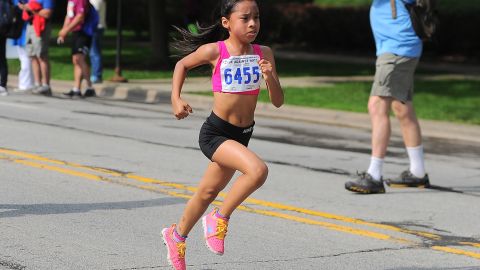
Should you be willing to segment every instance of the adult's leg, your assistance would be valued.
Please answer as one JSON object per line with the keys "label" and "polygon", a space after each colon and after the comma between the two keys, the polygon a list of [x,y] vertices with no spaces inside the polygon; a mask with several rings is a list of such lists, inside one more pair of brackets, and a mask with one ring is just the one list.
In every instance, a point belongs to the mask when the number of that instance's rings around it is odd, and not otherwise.
{"label": "adult's leg", "polygon": [[72,56],[72,61],[74,65],[74,67],[75,87],[78,89],[82,88],[81,87],[81,83],[83,78],[87,81],[87,85],[90,89],[92,86],[90,78],[90,72],[88,64],[87,64],[85,55],[81,53],[77,53]]}
{"label": "adult's leg", "polygon": [[19,72],[19,83],[18,88],[22,90],[28,89],[33,87],[33,77],[31,60],[27,53],[25,47],[20,46],[16,46],[19,57],[20,62],[21,64],[21,68]]}
{"label": "adult's leg", "polygon": [[50,64],[48,56],[44,56],[46,57],[42,57],[38,58],[42,75],[42,84],[45,85],[50,85]]}
{"label": "adult's leg", "polygon": [[412,102],[408,101],[404,103],[394,100],[392,103],[392,108],[395,115],[399,121],[404,141],[406,147],[414,147],[418,146],[422,144],[421,134],[421,130]]}
{"label": "adult's leg", "polygon": [[41,82],[42,82],[41,78],[42,78],[41,74],[40,61],[38,57],[34,56],[32,57],[31,58],[31,62],[32,68],[35,84],[35,86],[41,86]]}
{"label": "adult's leg", "polygon": [[41,47],[40,48],[40,54],[39,61],[42,74],[43,75],[42,80],[42,84],[45,85],[50,85],[50,72],[51,66],[50,68],[49,53],[49,43],[51,35],[52,28],[51,23],[52,22],[48,21],[45,26],[45,28],[43,32],[42,31],[42,36],[39,42],[38,42]]}
{"label": "adult's leg", "polygon": [[384,158],[385,157],[391,133],[391,128],[389,115],[392,98],[379,96],[371,96],[368,103],[368,109],[371,120],[372,131],[371,142],[372,149],[371,150],[371,159],[369,167],[367,171],[373,179],[378,181],[382,179]]}
{"label": "adult's leg", "polygon": [[372,148],[372,157],[383,158],[385,157],[391,133],[391,128],[389,115],[392,101],[392,98],[389,97],[371,96],[368,103],[368,109],[371,121],[372,129],[372,136],[371,140]]}
{"label": "adult's leg", "polygon": [[81,63],[83,58],[85,57],[81,54],[79,53],[72,55],[72,60],[74,71],[74,88],[79,90],[81,89],[82,75],[83,73]]}
{"label": "adult's leg", "polygon": [[258,156],[243,145],[233,140],[228,140],[219,146],[213,156],[214,161],[225,167],[240,171],[242,175],[238,177],[227,195],[219,211],[222,216],[229,217],[238,206],[249,196],[256,190],[263,185],[267,178],[268,174],[268,169],[265,163]]}
{"label": "adult's leg", "polygon": [[6,38],[4,37],[0,37],[0,82],[0,86],[6,88],[8,79],[8,67],[6,57]]}
{"label": "adult's leg", "polygon": [[410,172],[417,177],[424,178],[425,172],[423,150],[421,134],[421,129],[411,100],[404,103],[394,100],[392,104],[392,108],[398,120],[399,120],[404,142],[407,149],[407,151],[410,161]]}
{"label": "adult's leg", "polygon": [[188,234],[196,223],[201,217],[209,206],[215,199],[220,191],[222,191],[229,182],[236,170],[222,166],[215,162],[211,162],[208,166],[206,171],[200,183],[198,188],[192,198],[188,202],[186,206],[181,219],[177,227],[178,233],[184,236],[188,235]]}
{"label": "adult's leg", "polygon": [[101,44],[101,40],[103,36],[103,29],[97,29],[92,37],[92,42],[90,52],[90,59],[92,70],[91,79],[97,81],[102,80],[102,65]]}

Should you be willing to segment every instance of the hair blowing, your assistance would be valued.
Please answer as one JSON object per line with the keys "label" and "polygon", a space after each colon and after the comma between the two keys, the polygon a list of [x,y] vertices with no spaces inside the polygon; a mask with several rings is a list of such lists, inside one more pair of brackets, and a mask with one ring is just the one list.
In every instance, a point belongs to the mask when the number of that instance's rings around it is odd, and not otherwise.
{"label": "hair blowing", "polygon": [[219,9],[220,13],[215,16],[217,20],[212,26],[201,27],[197,22],[198,34],[192,33],[186,29],[181,28],[174,26],[173,27],[181,34],[181,38],[174,40],[173,46],[178,52],[178,56],[182,57],[187,55],[197,50],[201,46],[208,43],[216,42],[220,40],[225,40],[228,36],[228,31],[222,26],[221,19],[223,17],[229,19],[232,12],[235,7],[238,3],[247,0],[221,0]]}

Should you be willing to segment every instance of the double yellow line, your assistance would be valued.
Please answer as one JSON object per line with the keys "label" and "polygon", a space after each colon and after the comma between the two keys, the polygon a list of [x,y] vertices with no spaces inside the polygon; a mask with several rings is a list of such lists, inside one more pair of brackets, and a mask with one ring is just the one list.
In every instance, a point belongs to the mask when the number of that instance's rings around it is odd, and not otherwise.
{"label": "double yellow line", "polygon": [[[368,222],[363,220],[282,204],[252,198],[248,198],[243,205],[239,206],[238,210],[274,217],[301,223],[319,226],[328,229],[360,236],[399,243],[422,248],[426,248],[451,254],[463,255],[473,258],[480,259],[480,253],[458,249],[451,246],[465,246],[480,248],[480,243],[472,242],[462,242],[454,243],[450,246],[437,245],[424,245],[421,240],[430,240],[434,242],[441,242],[442,236],[435,234],[421,231],[404,229],[396,226]],[[33,154],[8,149],[0,148],[0,159],[30,167],[52,171],[89,180],[109,182],[161,193],[175,197],[189,199],[197,189],[193,187],[132,174],[57,160]],[[374,228],[389,232],[393,232],[397,235],[403,234],[414,240],[407,239],[387,234],[319,220],[311,217],[319,218],[355,225]],[[225,198],[226,193],[219,193],[219,198]],[[220,205],[223,201],[217,200],[213,204]]]}

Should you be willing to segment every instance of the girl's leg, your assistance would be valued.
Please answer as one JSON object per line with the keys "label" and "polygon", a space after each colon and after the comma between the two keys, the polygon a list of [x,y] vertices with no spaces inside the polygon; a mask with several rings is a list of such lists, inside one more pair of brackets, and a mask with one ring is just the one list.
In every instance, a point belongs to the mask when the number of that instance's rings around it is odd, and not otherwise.
{"label": "girl's leg", "polygon": [[206,171],[201,181],[197,190],[192,198],[188,201],[182,217],[177,227],[177,231],[180,235],[185,236],[189,233],[198,220],[199,220],[206,210],[211,202],[213,202],[217,196],[219,192],[223,190],[230,180],[235,172],[235,169],[228,168],[212,161],[208,166]]}
{"label": "girl's leg", "polygon": [[213,160],[220,165],[234,170],[238,170],[244,174],[239,176],[228,193],[219,211],[222,216],[229,217],[236,208],[249,196],[256,190],[263,185],[267,178],[268,173],[268,169],[265,163],[258,156],[243,145],[233,140],[229,140],[220,145],[213,156]]}

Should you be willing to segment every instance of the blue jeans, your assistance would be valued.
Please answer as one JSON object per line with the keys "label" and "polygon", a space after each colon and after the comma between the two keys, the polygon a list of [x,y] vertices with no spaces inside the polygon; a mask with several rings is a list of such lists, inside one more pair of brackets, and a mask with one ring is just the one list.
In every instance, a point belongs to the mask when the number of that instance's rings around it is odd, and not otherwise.
{"label": "blue jeans", "polygon": [[97,81],[102,80],[102,76],[103,68],[102,63],[101,42],[104,33],[104,29],[103,28],[101,29],[97,29],[94,33],[92,37],[92,42],[90,50],[90,58],[92,70],[91,75],[91,79],[93,82]]}

